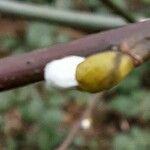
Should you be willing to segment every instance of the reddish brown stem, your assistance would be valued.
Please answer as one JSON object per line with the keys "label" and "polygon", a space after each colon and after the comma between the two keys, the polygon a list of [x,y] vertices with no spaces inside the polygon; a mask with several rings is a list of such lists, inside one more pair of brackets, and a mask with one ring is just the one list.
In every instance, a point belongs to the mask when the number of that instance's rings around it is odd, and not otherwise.
{"label": "reddish brown stem", "polygon": [[92,109],[93,111],[96,106],[99,100],[102,99],[102,98],[104,94],[103,92],[98,94],[94,95],[91,95],[91,96],[88,101],[88,105],[87,107],[79,119],[79,120],[76,121],[73,126],[65,140],[63,142],[56,150],[67,150],[72,143],[74,139],[79,132],[81,128],[80,129],[81,125],[81,121],[87,118],[91,118]]}
{"label": "reddish brown stem", "polygon": [[107,49],[114,45],[117,45],[125,39],[134,35],[134,34],[139,32],[143,36],[150,36],[150,21],[144,21],[146,22],[137,23],[128,25],[121,28],[116,29],[91,35],[68,43],[58,45],[45,49],[38,50],[17,56],[11,56],[0,60],[0,89],[1,91],[10,89],[37,82],[43,80],[43,71],[45,66],[49,61],[69,55],[76,55],[85,56],[93,54]]}

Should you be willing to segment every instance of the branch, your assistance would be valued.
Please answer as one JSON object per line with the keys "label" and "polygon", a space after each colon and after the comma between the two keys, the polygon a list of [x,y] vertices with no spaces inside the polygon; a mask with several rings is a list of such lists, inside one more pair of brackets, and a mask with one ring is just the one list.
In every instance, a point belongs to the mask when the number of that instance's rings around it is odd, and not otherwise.
{"label": "branch", "polygon": [[[0,59],[0,91],[7,90],[13,88],[19,87],[25,85],[43,80],[43,70],[46,64],[51,61],[55,59],[63,57],[69,55],[73,55],[86,56],[99,52],[103,51],[113,46],[113,45],[117,45],[121,43],[121,42],[129,37],[131,37],[136,36],[136,32],[137,33],[141,34],[142,37],[150,37],[150,21],[144,21],[146,22],[142,22],[128,25],[124,27],[112,30],[91,35],[68,43],[56,45],[49,48],[42,49],[20,55],[7,57],[2,59]],[[149,53],[150,51],[142,49],[140,50],[148,52],[144,54],[150,54]],[[141,57],[143,57],[144,58],[146,58],[145,55]]]}
{"label": "branch", "polygon": [[43,6],[39,5],[22,3],[12,1],[0,1],[0,12],[6,14],[7,14],[24,17],[30,19],[34,19],[38,20],[47,21],[51,23],[55,23],[71,27],[73,27],[81,29],[98,31],[101,29],[107,29],[114,28],[125,25],[127,23],[122,19],[117,17],[111,16],[107,16],[88,14],[90,13],[84,13],[73,11],[62,10],[51,7]]}
{"label": "branch", "polygon": [[110,0],[101,0],[103,3],[104,4],[109,8],[113,10],[114,12],[115,13],[125,19],[127,22],[132,23],[136,22],[137,21],[132,15],[122,8],[117,5],[114,1]]}
{"label": "branch", "polygon": [[91,114],[94,109],[96,106],[99,100],[102,99],[102,98],[104,94],[103,91],[102,93],[93,95],[89,98],[88,102],[88,106],[87,107],[81,116],[75,123],[70,131],[70,132],[66,138],[63,142],[56,150],[67,150],[72,143],[74,139],[79,132],[81,128],[81,123],[83,120],[88,118],[91,119]]}

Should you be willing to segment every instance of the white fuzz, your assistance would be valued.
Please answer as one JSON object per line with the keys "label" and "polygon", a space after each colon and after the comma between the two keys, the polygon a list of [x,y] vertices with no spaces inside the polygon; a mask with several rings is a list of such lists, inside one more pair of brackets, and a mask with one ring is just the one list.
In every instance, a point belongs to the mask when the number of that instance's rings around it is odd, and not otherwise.
{"label": "white fuzz", "polygon": [[76,56],[68,56],[66,57],[52,61],[45,66],[44,73],[44,77],[47,84],[52,87],[61,88],[69,88],[74,87],[78,85],[78,83],[76,79],[76,69],[78,64],[84,61],[85,58],[84,57]]}
{"label": "white fuzz", "polygon": [[86,118],[82,120],[81,123],[81,127],[84,129],[89,129],[91,126],[91,119],[90,118]]}

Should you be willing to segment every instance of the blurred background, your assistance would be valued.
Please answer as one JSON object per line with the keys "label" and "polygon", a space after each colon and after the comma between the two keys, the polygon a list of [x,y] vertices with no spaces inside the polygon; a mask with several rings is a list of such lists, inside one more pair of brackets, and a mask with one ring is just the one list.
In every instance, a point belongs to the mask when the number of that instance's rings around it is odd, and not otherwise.
{"label": "blurred background", "polygon": [[[52,150],[62,146],[61,145],[74,128],[89,106],[88,102],[98,99],[90,112],[88,112],[88,117],[81,121],[81,127],[68,145],[69,150],[149,150],[150,148],[150,66],[150,61],[134,70],[127,78],[116,87],[95,98],[93,95],[75,90],[61,91],[46,88],[44,82],[42,82],[24,87],[0,93],[0,150]],[[101,0],[21,0],[15,1],[11,0],[0,0],[0,58],[17,54],[31,51],[35,49],[47,47],[58,43],[62,43],[77,39],[92,33],[118,27],[126,24],[150,17],[150,0],[112,0],[117,8],[113,7]],[[95,15],[101,20],[96,19],[91,21],[92,17],[85,21],[80,19],[78,24],[73,21],[70,22],[62,16],[54,19],[45,19],[41,17],[33,17],[28,6],[24,6],[29,13],[27,16],[23,15],[24,11],[18,12],[12,13],[10,8],[6,8],[1,3],[2,1],[8,2],[28,3],[40,7],[46,6],[49,10],[54,11],[54,10],[67,11],[65,17],[69,17],[69,12],[77,12],[90,14]],[[114,11],[119,7],[123,12]],[[55,11],[54,16],[57,15]]]}

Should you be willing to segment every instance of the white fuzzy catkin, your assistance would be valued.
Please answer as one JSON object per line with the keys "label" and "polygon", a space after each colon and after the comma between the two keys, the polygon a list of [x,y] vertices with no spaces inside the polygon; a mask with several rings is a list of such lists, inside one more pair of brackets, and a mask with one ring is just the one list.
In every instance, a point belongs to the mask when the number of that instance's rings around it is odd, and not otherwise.
{"label": "white fuzzy catkin", "polygon": [[68,56],[66,57],[49,62],[45,67],[44,72],[44,77],[46,82],[48,86],[58,88],[62,88],[62,89],[74,87],[78,85],[78,83],[76,79],[76,71],[77,65],[85,60],[85,58],[84,57],[76,56]]}

